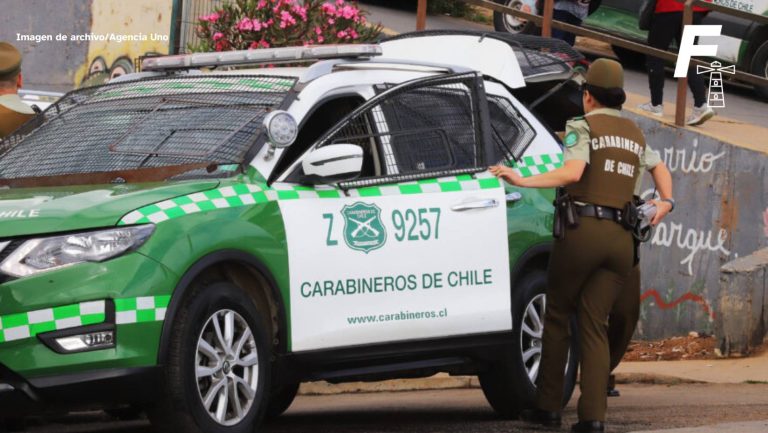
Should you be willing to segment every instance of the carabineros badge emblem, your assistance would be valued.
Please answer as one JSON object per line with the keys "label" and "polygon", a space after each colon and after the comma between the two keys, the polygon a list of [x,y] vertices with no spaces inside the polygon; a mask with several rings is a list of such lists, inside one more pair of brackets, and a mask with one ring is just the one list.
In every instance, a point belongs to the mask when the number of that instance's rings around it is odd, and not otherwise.
{"label": "carabineros badge emblem", "polygon": [[366,253],[382,247],[385,243],[387,238],[386,230],[381,220],[381,209],[374,204],[360,202],[345,206],[341,212],[344,219],[344,239],[346,243],[351,249],[362,251]]}

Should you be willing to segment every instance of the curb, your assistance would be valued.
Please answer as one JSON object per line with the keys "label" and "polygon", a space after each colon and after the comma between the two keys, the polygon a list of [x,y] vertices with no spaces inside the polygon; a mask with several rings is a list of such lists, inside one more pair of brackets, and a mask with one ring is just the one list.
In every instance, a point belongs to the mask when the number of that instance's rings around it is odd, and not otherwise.
{"label": "curb", "polygon": [[638,384],[661,385],[699,384],[706,383],[708,382],[679,377],[649,373],[616,373],[616,384]]}
{"label": "curb", "polygon": [[351,393],[394,392],[425,390],[436,390],[470,388],[480,388],[477,376],[451,376],[445,373],[441,373],[430,377],[414,379],[400,379],[372,382],[355,382],[335,384],[323,381],[302,383],[299,390],[299,395],[331,395]]}
{"label": "curb", "polygon": [[[430,377],[414,379],[400,379],[372,382],[355,382],[335,384],[323,381],[302,383],[299,390],[299,395],[315,396],[320,395],[333,395],[353,393],[396,392],[427,390],[463,389],[481,388],[477,376],[451,376],[445,373],[441,373]],[[679,385],[686,384],[707,383],[702,381],[670,376],[646,373],[620,373],[615,376],[617,384]]]}

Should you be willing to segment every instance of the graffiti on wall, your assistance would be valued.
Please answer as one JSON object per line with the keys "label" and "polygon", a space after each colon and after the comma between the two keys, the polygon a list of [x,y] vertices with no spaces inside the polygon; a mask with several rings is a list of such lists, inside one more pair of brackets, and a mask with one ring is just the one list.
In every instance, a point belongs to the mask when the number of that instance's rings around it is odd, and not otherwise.
{"label": "graffiti on wall", "polygon": [[[94,39],[89,41],[87,60],[78,70],[75,75],[76,86],[82,87],[103,84],[116,77],[135,72],[137,59],[145,55],[167,54],[169,50],[169,38],[128,38],[122,41]],[[129,2],[107,2],[95,1],[91,3],[92,24],[90,32],[97,35],[104,34],[151,34],[168,35],[171,27],[172,0],[137,0]]]}
{"label": "graffiti on wall", "polygon": [[[117,77],[135,72],[137,69],[133,59],[126,56],[120,56],[108,65],[106,59],[99,55],[91,61],[86,74],[78,87],[85,87],[107,83],[112,79]],[[141,53],[141,56],[150,55],[156,55],[161,54],[156,52]]]}
{"label": "graffiti on wall", "polygon": [[[741,255],[747,255],[765,246],[768,233],[768,210],[765,206],[768,196],[768,171],[763,153],[729,144],[694,130],[675,128],[629,113],[642,129],[648,143],[657,143],[655,147],[672,173],[674,184],[674,195],[677,199],[676,209],[655,230],[649,242],[643,244],[641,255],[642,279],[641,302],[641,319],[637,329],[639,338],[659,338],[684,334],[692,330],[709,333],[713,331],[721,319],[718,309],[718,300],[723,295],[720,280],[720,267]],[[656,195],[651,178],[647,176],[642,196],[649,199]]]}
{"label": "graffiti on wall", "polygon": [[664,310],[676,308],[684,302],[692,302],[699,305],[702,310],[708,317],[710,322],[714,321],[715,317],[715,313],[709,301],[702,296],[691,292],[687,292],[673,300],[666,302],[656,289],[648,289],[641,294],[640,302],[643,302],[652,298],[658,308]]}
{"label": "graffiti on wall", "polygon": [[[728,231],[724,228],[700,229],[689,227],[682,223],[674,222],[668,218],[656,227],[650,241],[652,245],[668,248],[675,248],[685,252],[683,258],[679,263],[688,276],[694,276],[694,262],[698,254],[718,253],[726,257],[730,256],[731,252],[726,246],[729,236]],[[717,153],[709,152],[698,152],[698,139],[694,139],[690,147],[669,147],[662,149],[662,159],[672,173],[676,173],[684,175],[709,174],[716,166],[716,162],[725,156],[725,151]],[[644,199],[658,198],[655,189],[647,189],[640,196]]]}

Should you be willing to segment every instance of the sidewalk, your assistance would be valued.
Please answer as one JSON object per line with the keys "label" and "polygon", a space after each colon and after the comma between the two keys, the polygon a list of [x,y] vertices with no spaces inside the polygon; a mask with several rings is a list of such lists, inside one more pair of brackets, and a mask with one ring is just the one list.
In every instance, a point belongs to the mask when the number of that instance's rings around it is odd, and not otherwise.
{"label": "sidewalk", "polygon": [[674,429],[637,431],[631,433],[718,433],[727,432],[750,433],[765,433],[768,429],[768,420],[764,421],[731,423],[726,423],[707,426]]}
{"label": "sidewalk", "polygon": [[685,381],[712,383],[735,383],[758,382],[768,383],[768,351],[754,357],[711,360],[630,362],[623,362],[616,368],[617,381],[628,382],[645,381],[641,378],[662,381],[669,378]]}
{"label": "sidewalk", "polygon": [[[768,154],[768,142],[765,138],[768,134],[768,122],[762,126],[728,118],[721,115],[717,115],[702,125],[694,127],[683,127],[685,128],[716,139],[720,141],[744,148]],[[636,108],[640,104],[647,102],[648,96],[631,93],[627,93],[627,100],[623,109],[636,114],[640,114],[674,127],[675,104],[664,104],[664,117],[652,116]],[[690,95],[687,102],[689,106],[686,115],[690,114]],[[765,111],[768,112],[768,104]]]}
{"label": "sidewalk", "polygon": [[[683,127],[727,143],[768,154],[768,141],[764,140],[768,132],[768,122],[757,123],[731,118],[721,110],[716,109],[717,115],[702,125],[695,127]],[[641,114],[674,127],[675,107],[675,97],[676,83],[671,80],[665,80],[665,89],[664,114],[662,118],[648,115],[635,108],[640,104],[648,102],[647,85],[644,71],[629,69],[625,71],[625,82],[627,93],[627,101],[624,105],[624,109],[637,114]],[[576,46],[581,51],[590,56],[616,58],[609,44],[581,37],[578,37]],[[750,103],[750,107],[755,106],[757,110],[764,110],[768,113],[768,105],[764,102]],[[691,113],[692,99],[690,92],[687,88],[687,107],[686,116]],[[629,76],[635,76],[639,74],[643,77],[642,84],[638,86]]]}

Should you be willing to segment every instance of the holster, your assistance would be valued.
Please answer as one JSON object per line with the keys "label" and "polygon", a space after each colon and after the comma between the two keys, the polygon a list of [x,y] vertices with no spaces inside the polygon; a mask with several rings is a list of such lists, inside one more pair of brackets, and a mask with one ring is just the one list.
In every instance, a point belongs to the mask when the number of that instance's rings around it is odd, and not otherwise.
{"label": "holster", "polygon": [[566,228],[575,228],[579,226],[579,217],[576,211],[574,203],[571,196],[566,192],[564,188],[557,188],[555,199],[553,203],[554,207],[553,237],[557,239],[565,239]]}
{"label": "holster", "polygon": [[637,207],[633,201],[629,201],[631,202],[627,202],[622,210],[621,217],[621,224],[626,230],[633,231],[638,227],[640,221]]}

